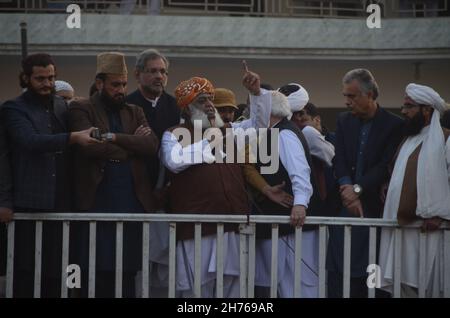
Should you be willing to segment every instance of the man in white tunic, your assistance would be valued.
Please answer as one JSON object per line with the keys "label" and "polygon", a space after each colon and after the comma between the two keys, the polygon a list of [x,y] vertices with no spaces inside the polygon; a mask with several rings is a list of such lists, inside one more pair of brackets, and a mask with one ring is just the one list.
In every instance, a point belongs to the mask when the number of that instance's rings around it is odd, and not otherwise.
{"label": "man in white tunic", "polygon": [[[450,220],[450,141],[449,137],[450,131],[441,127],[439,120],[440,116],[446,109],[446,104],[436,91],[429,87],[410,83],[406,88],[406,95],[402,113],[406,118],[405,132],[406,138],[399,148],[387,195],[384,209],[383,218],[389,220],[398,220],[400,225],[405,225],[422,219],[422,231],[427,232],[425,238],[425,250],[420,250],[420,229],[403,229],[401,260],[401,297],[417,297],[419,285],[422,279],[427,297],[435,297],[441,295],[443,288],[443,245],[442,232],[436,231],[444,219]],[[382,229],[379,261],[382,274],[381,281],[382,287],[392,293],[393,289],[395,245],[395,239],[393,229]],[[425,259],[425,267],[423,272],[419,271],[420,259]]]}
{"label": "man in white tunic", "polygon": [[[274,202],[267,198],[258,203],[258,214],[273,215],[290,215],[291,225],[279,225],[277,282],[277,295],[282,298],[293,298],[295,283],[294,277],[295,265],[295,240],[294,227],[303,225],[313,192],[313,186],[310,179],[311,170],[308,161],[311,160],[306,140],[301,131],[288,117],[292,114],[288,100],[282,93],[273,91],[272,96],[272,108],[269,134],[279,133],[278,144],[280,164],[279,169],[273,174],[261,174],[268,184],[285,184],[283,190],[290,194],[294,197],[293,206],[288,208]],[[301,282],[295,282],[301,286],[301,297],[318,297],[318,243],[317,230],[313,229],[308,231],[303,231],[302,242],[301,277]],[[259,287],[271,287],[271,224],[258,224],[256,231],[257,240],[256,251],[256,260],[255,285]],[[260,171],[264,164],[258,159],[256,166]],[[272,138],[267,138],[268,143],[274,142]],[[272,149],[271,145],[267,148]]]}

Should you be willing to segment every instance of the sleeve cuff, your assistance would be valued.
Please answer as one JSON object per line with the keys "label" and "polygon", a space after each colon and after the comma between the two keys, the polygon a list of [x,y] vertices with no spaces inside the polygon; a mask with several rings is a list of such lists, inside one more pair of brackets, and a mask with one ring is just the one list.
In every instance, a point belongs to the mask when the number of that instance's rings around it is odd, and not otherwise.
{"label": "sleeve cuff", "polygon": [[338,183],[339,181],[339,185],[349,185],[353,184],[352,180],[349,176],[345,176],[340,178],[339,177]]}
{"label": "sleeve cuff", "polygon": [[294,201],[294,205],[302,205],[306,207],[304,208],[308,208],[308,206],[309,201],[306,197],[302,196],[295,196]]}

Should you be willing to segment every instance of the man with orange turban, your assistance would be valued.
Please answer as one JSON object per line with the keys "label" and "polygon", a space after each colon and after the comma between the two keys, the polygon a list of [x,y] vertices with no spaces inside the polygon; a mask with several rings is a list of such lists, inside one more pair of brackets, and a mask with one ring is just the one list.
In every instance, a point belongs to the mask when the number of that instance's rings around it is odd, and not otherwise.
{"label": "man with orange turban", "polygon": [[[271,94],[260,88],[260,80],[258,75],[246,70],[242,83],[250,91],[251,119],[238,123],[224,124],[214,105],[214,88],[211,82],[204,78],[194,77],[179,84],[175,92],[176,99],[185,122],[166,131],[162,137],[160,158],[170,172],[169,201],[168,213],[181,214],[249,214],[250,208],[245,187],[241,164],[227,159],[227,163],[218,163],[217,152],[224,153],[216,149],[216,155],[212,154],[211,148],[214,148],[214,144],[224,139],[215,138],[213,142],[210,138],[201,138],[202,133],[227,128],[231,129],[232,137],[239,133],[238,128],[268,128],[271,109]],[[216,288],[216,224],[202,224],[201,294],[197,295],[194,290],[194,224],[178,223],[177,228],[176,288],[178,297],[211,297],[220,296],[221,291]],[[239,297],[239,237],[236,225],[226,224],[224,228],[224,253],[226,257],[223,266],[223,297]],[[180,141],[179,131],[187,132]],[[189,160],[175,160],[180,157]],[[213,293],[216,289],[218,294]]]}

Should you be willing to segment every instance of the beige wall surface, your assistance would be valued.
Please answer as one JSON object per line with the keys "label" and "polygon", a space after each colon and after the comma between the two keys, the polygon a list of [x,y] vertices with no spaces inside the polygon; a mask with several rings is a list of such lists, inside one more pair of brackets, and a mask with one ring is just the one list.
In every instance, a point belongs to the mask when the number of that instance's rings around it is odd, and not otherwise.
{"label": "beige wall surface", "polygon": [[[382,105],[391,108],[401,106],[405,86],[411,82],[416,82],[431,86],[437,90],[446,101],[450,102],[450,60],[423,60],[418,68],[415,64],[419,61],[410,60],[382,61],[367,61],[303,60],[280,60],[276,59],[266,60],[256,59],[247,61],[250,69],[260,74],[263,82],[269,83],[276,88],[290,82],[298,82],[309,91],[311,100],[320,107],[338,108],[344,106],[341,91],[341,77],[350,69],[363,67],[371,70],[378,82],[381,91],[379,100]],[[216,87],[228,87],[236,93],[238,102],[246,102],[245,89],[241,86],[242,68],[240,59],[198,58],[169,58],[171,63],[167,91],[172,94],[176,85],[181,81],[194,76],[203,76],[211,80]],[[86,96],[95,74],[95,64],[96,60],[94,56],[54,56],[57,66],[58,78],[69,81],[75,87],[77,95]],[[19,94],[18,75],[20,68],[20,56],[0,56],[0,67],[3,79],[0,88],[0,100],[11,98]],[[129,71],[129,93],[136,88],[136,82],[133,75],[134,57],[128,55],[127,60]]]}

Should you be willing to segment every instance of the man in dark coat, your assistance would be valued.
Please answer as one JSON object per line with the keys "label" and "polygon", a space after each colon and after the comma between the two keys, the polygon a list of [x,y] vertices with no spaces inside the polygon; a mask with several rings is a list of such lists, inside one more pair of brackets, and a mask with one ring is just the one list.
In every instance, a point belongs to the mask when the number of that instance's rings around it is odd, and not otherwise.
{"label": "man in dark coat", "polygon": [[[149,128],[142,108],[127,104],[125,100],[127,81],[127,73],[124,55],[120,53],[109,52],[97,55],[97,68],[96,83],[98,90],[89,100],[83,99],[73,101],[70,106],[70,127],[73,132],[92,126],[99,128],[103,143],[78,148],[75,157],[75,188],[77,209],[83,211],[113,213],[141,213],[154,211],[155,207],[151,192],[151,181],[148,177],[146,161],[156,155],[159,142],[154,132]],[[99,223],[97,227],[96,297],[114,297],[115,267],[116,260],[115,255],[116,228],[114,223]],[[138,223],[124,224],[123,249],[123,297],[131,297],[135,295],[134,279],[137,271],[142,267],[142,225]],[[84,271],[87,266],[88,252],[87,241],[88,235],[87,228],[82,228],[82,239],[86,245],[81,250],[80,260]]]}
{"label": "man in dark coat", "polygon": [[[377,218],[381,217],[383,205],[380,196],[381,187],[388,179],[388,166],[402,137],[401,131],[403,120],[397,116],[382,109],[378,104],[376,100],[378,96],[378,86],[370,71],[363,69],[358,69],[348,72],[343,79],[343,92],[349,112],[341,113],[337,119],[336,140],[335,171],[340,187],[340,192],[343,208],[338,215],[342,217],[354,217]],[[352,231],[351,254],[351,268],[350,297],[367,297],[366,272],[368,264],[369,232],[367,227],[353,227]],[[343,244],[344,238],[342,226],[337,226],[330,229],[327,265],[328,273],[328,297],[342,297],[343,269]]]}
{"label": "man in dark coat", "polygon": [[[12,191],[11,168],[9,158],[9,151],[6,139],[4,124],[0,119],[0,190],[0,279],[5,276],[6,270],[6,261],[7,257],[6,244],[7,244],[6,223],[10,221],[13,217],[12,202]],[[0,297],[4,296],[0,281]]]}
{"label": "man in dark coat", "polygon": [[[71,212],[71,202],[69,150],[71,144],[87,145],[98,141],[90,137],[92,127],[70,134],[67,129],[67,106],[62,98],[54,95],[54,90],[56,71],[54,62],[49,54],[33,54],[25,58],[22,63],[21,85],[28,90],[15,99],[5,102],[2,108],[2,114],[10,147],[14,194],[12,199],[15,212]],[[34,245],[35,228],[32,222],[22,221],[17,223],[15,232],[14,297],[33,297]],[[44,223],[43,232],[42,267],[42,296],[56,297],[60,296],[61,258],[61,223]]]}
{"label": "man in dark coat", "polygon": [[[135,69],[135,76],[138,83],[138,88],[126,97],[126,102],[141,107],[144,111],[149,127],[153,130],[160,141],[164,132],[169,128],[179,124],[180,120],[180,112],[174,97],[165,92],[165,88],[167,84],[169,63],[165,56],[153,49],[149,49],[140,53],[137,57]],[[155,156],[153,161],[149,162],[149,171],[153,186],[155,186],[158,178],[159,170],[159,160]]]}
{"label": "man in dark coat", "polygon": [[[169,62],[167,58],[155,49],[147,49],[137,55],[134,73],[138,85],[137,89],[126,97],[126,102],[141,107],[144,111],[149,127],[153,130],[160,141],[164,132],[169,128],[179,124],[180,120],[180,111],[177,106],[175,98],[167,93],[165,89],[168,79]],[[151,297],[167,297],[168,274],[168,231],[169,227],[167,222],[152,222],[150,225],[150,247],[149,245],[150,270],[152,277],[151,281],[150,294]],[[154,156],[147,161],[147,165],[150,179],[158,210],[165,210],[166,206],[166,191],[167,171],[161,163],[158,157]]]}

